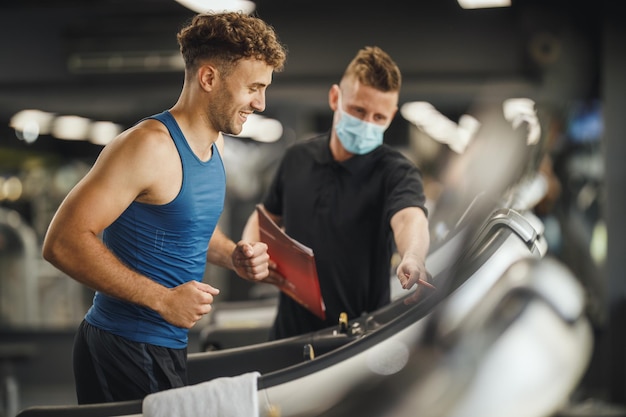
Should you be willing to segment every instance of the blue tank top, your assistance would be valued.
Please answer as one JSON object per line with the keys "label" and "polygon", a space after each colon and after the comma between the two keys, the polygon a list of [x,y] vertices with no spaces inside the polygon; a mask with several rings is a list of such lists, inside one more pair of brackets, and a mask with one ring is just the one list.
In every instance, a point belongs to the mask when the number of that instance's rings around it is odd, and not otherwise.
{"label": "blue tank top", "polygon": [[[201,281],[204,275],[208,244],[223,210],[226,184],[223,162],[216,145],[212,145],[212,158],[204,163],[193,153],[177,123],[168,110],[149,117],[161,121],[167,128],[176,146],[182,163],[183,177],[182,186],[176,198],[167,204],[157,205],[133,202],[114,223],[104,230],[102,238],[106,246],[127,266],[169,288],[194,280]],[[96,292],[92,305],[85,317],[86,321],[97,327],[133,341],[147,343],[177,349],[187,347],[189,330],[170,325],[155,311]]]}

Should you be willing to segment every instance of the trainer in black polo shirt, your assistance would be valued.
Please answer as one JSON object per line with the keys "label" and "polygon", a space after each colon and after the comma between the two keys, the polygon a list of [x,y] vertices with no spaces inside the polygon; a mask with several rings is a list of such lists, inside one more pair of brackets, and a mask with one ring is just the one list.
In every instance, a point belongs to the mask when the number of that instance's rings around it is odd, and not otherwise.
{"label": "trainer in black polo shirt", "polygon": [[[287,149],[273,180],[262,202],[265,209],[274,220],[285,228],[285,233],[314,250],[322,295],[326,306],[326,320],[322,320],[281,292],[278,311],[271,335],[272,339],[288,337],[337,325],[340,313],[345,312],[351,319],[380,308],[390,302],[390,276],[391,258],[396,248],[402,259],[396,272],[405,290],[428,277],[425,265],[429,244],[427,213],[422,178],[418,167],[398,151],[383,143],[383,134],[397,111],[400,74],[395,64],[385,52],[375,47],[367,47],[360,51],[348,67],[339,85],[332,85],[329,94],[329,105],[335,112],[332,128],[329,133],[296,143]],[[253,212],[244,230],[244,239],[258,239],[258,220]]]}

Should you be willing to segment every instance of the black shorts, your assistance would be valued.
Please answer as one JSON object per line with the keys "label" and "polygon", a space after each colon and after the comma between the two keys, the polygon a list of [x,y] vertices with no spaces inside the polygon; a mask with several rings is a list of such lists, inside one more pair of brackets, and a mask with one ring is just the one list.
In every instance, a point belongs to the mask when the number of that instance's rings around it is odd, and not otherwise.
{"label": "black shorts", "polygon": [[143,343],[133,342],[97,328],[82,320],[74,341],[73,356],[73,366],[78,404],[98,403],[142,399],[149,394],[167,389],[181,387],[187,385],[187,373],[186,369],[187,349],[172,349]]}

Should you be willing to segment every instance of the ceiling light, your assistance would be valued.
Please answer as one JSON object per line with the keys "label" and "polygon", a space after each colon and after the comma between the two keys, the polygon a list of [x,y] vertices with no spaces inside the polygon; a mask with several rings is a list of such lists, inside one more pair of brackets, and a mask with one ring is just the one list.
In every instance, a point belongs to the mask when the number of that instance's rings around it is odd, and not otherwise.
{"label": "ceiling light", "polygon": [[255,2],[244,0],[176,0],[177,2],[191,10],[199,13],[214,12],[240,11],[247,14],[252,13],[255,9]]}
{"label": "ceiling light", "polygon": [[18,138],[29,143],[36,141],[40,135],[50,134],[50,128],[54,115],[50,113],[39,110],[31,109],[27,109],[17,112],[11,119],[9,124],[11,128],[15,129]]}
{"label": "ceiling light", "polygon": [[511,0],[457,0],[460,6],[465,9],[491,8],[506,7],[511,7]]}
{"label": "ceiling light", "polygon": [[83,140],[88,136],[91,120],[83,117],[69,115],[67,116],[59,116],[54,121],[52,129],[52,135],[59,139],[72,140]]}
{"label": "ceiling light", "polygon": [[91,124],[89,134],[89,141],[97,145],[106,145],[114,139],[122,130],[122,126],[118,124],[112,122],[106,121],[96,121]]}
{"label": "ceiling light", "polygon": [[400,111],[402,116],[408,121],[412,123],[436,141],[443,144],[447,144],[451,150],[460,154],[464,152],[478,130],[480,126],[480,122],[473,117],[465,114],[460,117],[458,124],[454,122],[437,110],[432,104],[425,102],[409,102],[402,105]]}
{"label": "ceiling light", "polygon": [[246,137],[259,142],[270,143],[279,140],[283,133],[283,128],[281,123],[277,120],[254,114],[250,114],[243,126],[242,131],[235,137]]}

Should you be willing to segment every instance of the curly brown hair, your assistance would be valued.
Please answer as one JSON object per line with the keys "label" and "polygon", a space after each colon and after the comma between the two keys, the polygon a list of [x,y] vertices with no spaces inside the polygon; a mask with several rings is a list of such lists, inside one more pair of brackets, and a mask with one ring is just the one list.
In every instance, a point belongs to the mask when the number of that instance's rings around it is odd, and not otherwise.
{"label": "curly brown hair", "polygon": [[358,51],[356,55],[348,65],[343,75],[342,79],[353,77],[357,79],[361,84],[372,87],[378,90],[386,92],[391,91],[399,91],[401,86],[401,73],[398,66],[387,53],[377,46],[366,46]]}
{"label": "curly brown hair", "polygon": [[225,12],[223,13],[205,13],[194,16],[189,24],[181,29],[177,35],[177,39],[187,72],[193,72],[201,65],[204,60],[210,60],[226,74],[241,59],[252,58],[260,60],[273,67],[276,72],[282,71],[287,53],[286,47],[280,42],[273,27],[257,17],[247,15],[242,12]]}

